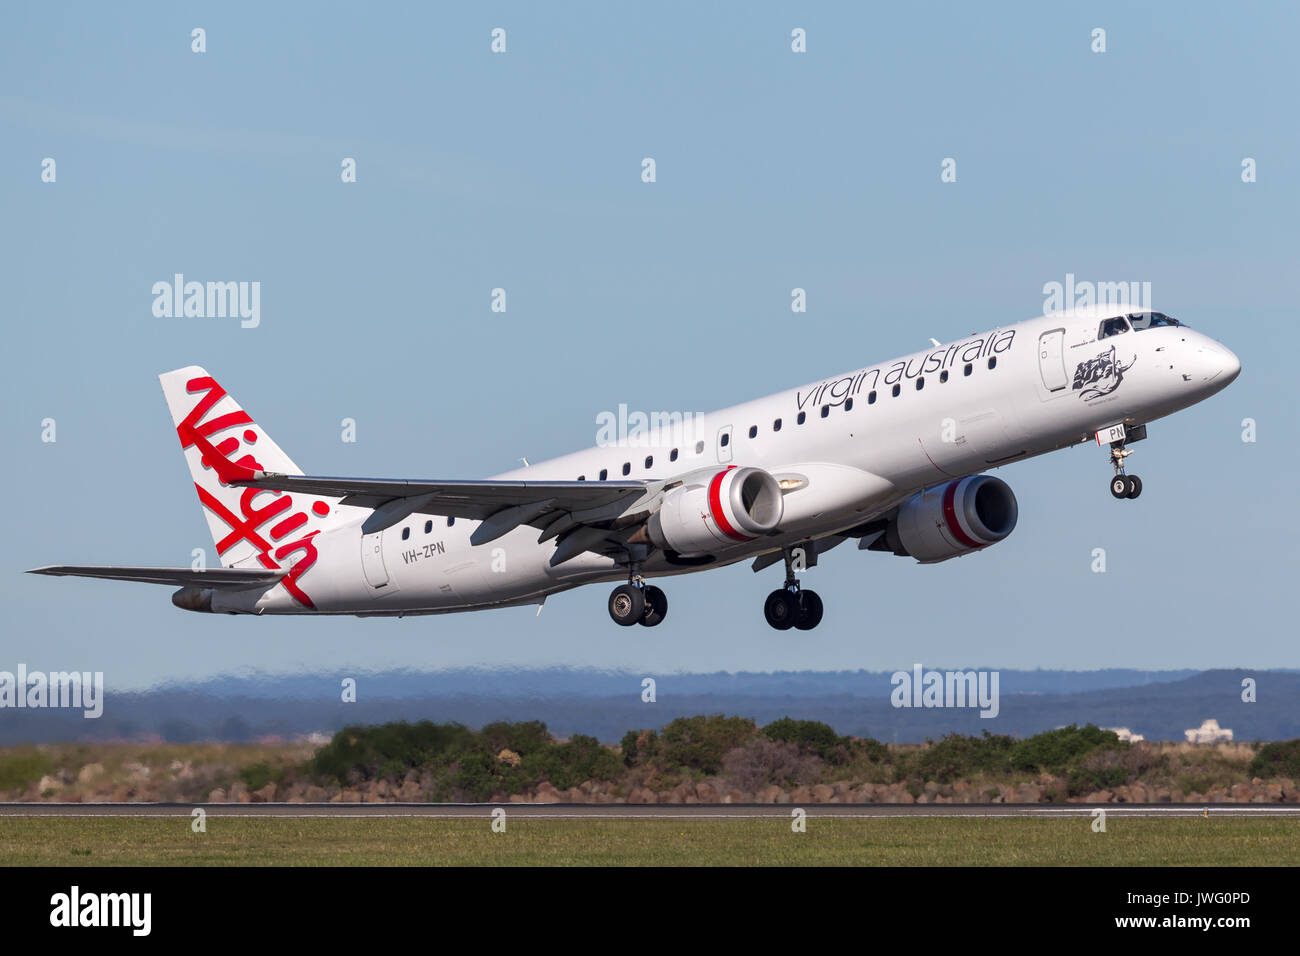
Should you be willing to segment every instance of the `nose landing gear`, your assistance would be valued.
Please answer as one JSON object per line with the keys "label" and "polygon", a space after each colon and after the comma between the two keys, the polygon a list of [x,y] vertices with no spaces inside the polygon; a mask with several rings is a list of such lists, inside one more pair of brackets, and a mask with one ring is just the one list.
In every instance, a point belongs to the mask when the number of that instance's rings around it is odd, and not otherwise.
{"label": "nose landing gear", "polygon": [[786,630],[792,627],[802,630],[810,630],[816,627],[822,619],[824,607],[822,601],[815,591],[801,589],[798,579],[794,573],[792,564],[793,558],[792,549],[786,548],[783,553],[786,570],[785,585],[769,594],[764,604],[764,615],[768,624],[777,630]]}
{"label": "nose landing gear", "polygon": [[1110,483],[1110,489],[1112,496],[1118,499],[1125,498],[1133,499],[1140,495],[1143,486],[1139,476],[1117,473]]}
{"label": "nose landing gear", "polygon": [[1137,475],[1126,475],[1124,461],[1132,453],[1132,449],[1126,449],[1124,441],[1111,442],[1111,463],[1114,469],[1114,475],[1109,484],[1111,495],[1117,499],[1135,499],[1142,493],[1142,481]]}

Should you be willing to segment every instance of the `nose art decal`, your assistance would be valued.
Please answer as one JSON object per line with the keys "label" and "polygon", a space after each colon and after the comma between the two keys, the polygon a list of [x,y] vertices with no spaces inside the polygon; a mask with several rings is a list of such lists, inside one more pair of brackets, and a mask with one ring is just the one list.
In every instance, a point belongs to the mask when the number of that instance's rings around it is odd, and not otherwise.
{"label": "nose art decal", "polygon": [[1135,365],[1136,355],[1127,365],[1121,365],[1117,359],[1114,345],[1094,358],[1078,364],[1074,373],[1072,390],[1079,391],[1081,399],[1088,401],[1112,393],[1122,383],[1123,373]]}

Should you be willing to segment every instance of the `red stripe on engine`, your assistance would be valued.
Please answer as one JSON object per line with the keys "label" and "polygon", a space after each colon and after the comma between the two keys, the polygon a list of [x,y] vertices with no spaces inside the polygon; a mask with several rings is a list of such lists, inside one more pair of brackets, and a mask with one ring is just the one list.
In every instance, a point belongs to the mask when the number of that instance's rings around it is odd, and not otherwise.
{"label": "red stripe on engine", "polygon": [[709,493],[709,507],[716,524],[723,533],[734,540],[743,541],[750,541],[754,539],[737,532],[727,519],[723,510],[720,493],[721,482],[727,473],[737,467],[733,465],[715,475],[710,482]]}
{"label": "red stripe on engine", "polygon": [[960,484],[960,480],[949,483],[945,489],[943,500],[943,514],[949,529],[955,538],[962,544],[973,549],[981,548],[985,546],[967,535],[963,530],[958,522],[954,504],[956,488]]}

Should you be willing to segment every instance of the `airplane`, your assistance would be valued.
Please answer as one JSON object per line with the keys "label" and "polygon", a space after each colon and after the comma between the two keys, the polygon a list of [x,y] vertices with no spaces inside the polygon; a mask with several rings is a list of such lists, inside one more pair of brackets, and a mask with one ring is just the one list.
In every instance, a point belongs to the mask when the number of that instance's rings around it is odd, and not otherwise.
{"label": "airplane", "polygon": [[617,625],[658,626],[668,614],[666,592],[647,580],[721,567],[752,558],[755,572],[783,562],[786,580],[764,602],[764,618],[773,628],[811,630],[823,619],[823,602],[798,576],[843,541],[929,564],[971,554],[1004,540],[1016,527],[1019,503],[1007,482],[984,471],[1085,442],[1107,446],[1113,497],[1134,500],[1142,491],[1141,478],[1125,470],[1132,444],[1146,438],[1148,423],[1202,401],[1237,379],[1241,362],[1227,347],[1161,312],[1127,306],[1101,305],[1041,316],[931,348],[704,415],[667,417],[633,436],[479,481],[307,477],[209,373],[193,366],[161,374],[162,387],[222,568],[45,566],[30,572],[179,585],[171,601],[184,610],[212,613],[405,616],[543,604],[548,596],[594,582],[620,582],[609,595],[608,612]]}

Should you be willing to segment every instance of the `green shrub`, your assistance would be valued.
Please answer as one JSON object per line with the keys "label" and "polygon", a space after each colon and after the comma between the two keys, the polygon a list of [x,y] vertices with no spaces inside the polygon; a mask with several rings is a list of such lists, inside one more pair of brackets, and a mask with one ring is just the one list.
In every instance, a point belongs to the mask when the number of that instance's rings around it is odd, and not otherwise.
{"label": "green shrub", "polygon": [[803,752],[815,755],[830,763],[841,764],[850,758],[850,739],[839,735],[828,724],[810,720],[794,720],[787,716],[763,727],[763,734],[773,741],[796,744]]}
{"label": "green shrub", "polygon": [[684,768],[710,775],[716,774],[722,769],[722,759],[726,752],[757,735],[758,730],[752,719],[719,715],[705,716],[701,715],[688,718],[677,718],[664,727],[662,734],[662,762],[666,768]]}
{"label": "green shrub", "polygon": [[996,775],[1008,772],[1010,768],[1008,756],[1016,742],[1010,736],[993,735],[985,731],[981,737],[951,734],[938,741],[927,741],[928,747],[900,759],[899,774],[939,783],[949,783],[983,773]]}
{"label": "green shrub", "polygon": [[485,802],[503,785],[502,773],[503,765],[499,764],[492,755],[482,750],[466,752],[459,756],[445,783],[454,798],[474,802]]}
{"label": "green shrub", "polygon": [[440,798],[483,802],[498,793],[520,793],[528,790],[546,779],[559,790],[567,790],[589,780],[612,780],[618,778],[623,769],[618,757],[594,737],[576,735],[572,740],[527,753],[516,767],[498,760],[482,740],[480,746],[459,753],[438,788]]}
{"label": "green shrub", "polygon": [[409,770],[436,763],[445,765],[467,751],[484,748],[480,737],[459,723],[439,724],[423,721],[418,723],[395,722],[370,727],[358,726],[346,727],[335,734],[331,741],[317,752],[312,762],[313,771],[320,776],[334,779],[343,784],[355,779],[400,778]]}
{"label": "green shrub", "polygon": [[28,784],[36,781],[54,769],[52,762],[48,757],[37,751],[0,754],[0,791],[18,791],[24,789]]}
{"label": "green shrub", "polygon": [[530,775],[535,775],[548,780],[559,790],[566,790],[589,780],[613,780],[621,774],[622,767],[617,756],[593,737],[578,734],[568,741],[533,754],[523,760],[522,769]]}
{"label": "green shrub", "polygon": [[849,738],[851,754],[853,758],[866,760],[871,763],[879,763],[888,762],[890,755],[888,748],[884,743],[872,738]]}
{"label": "green shrub", "polygon": [[624,763],[629,767],[644,763],[656,757],[660,751],[660,741],[657,733],[653,730],[627,731],[621,742],[621,747]]}
{"label": "green shrub", "polygon": [[497,722],[486,725],[481,729],[480,733],[488,749],[495,754],[507,749],[523,756],[549,748],[555,743],[544,722],[534,720],[525,722]]}
{"label": "green shrub", "polygon": [[1274,742],[1263,745],[1249,765],[1248,772],[1251,776],[1265,779],[1279,777],[1287,777],[1300,782],[1300,739]]}
{"label": "green shrub", "polygon": [[239,777],[251,791],[259,790],[271,783],[275,775],[267,762],[259,762],[242,768],[239,772]]}
{"label": "green shrub", "polygon": [[1124,758],[1125,754],[1115,750],[1096,750],[1083,757],[1077,766],[1071,768],[1066,772],[1068,780],[1068,788],[1071,795],[1081,795],[1104,789],[1111,789],[1127,782],[1134,775]]}
{"label": "green shrub", "polygon": [[1044,771],[1050,773],[1062,773],[1078,763],[1088,753],[1103,748],[1118,750],[1126,750],[1130,744],[1121,741],[1114,732],[1100,729],[1091,723],[1081,728],[1073,725],[1037,734],[1016,743],[1010,752],[1010,764],[1013,769],[1025,771]]}

